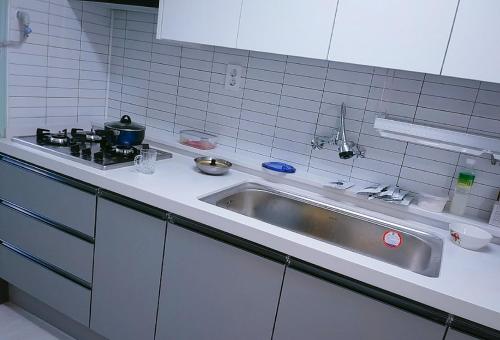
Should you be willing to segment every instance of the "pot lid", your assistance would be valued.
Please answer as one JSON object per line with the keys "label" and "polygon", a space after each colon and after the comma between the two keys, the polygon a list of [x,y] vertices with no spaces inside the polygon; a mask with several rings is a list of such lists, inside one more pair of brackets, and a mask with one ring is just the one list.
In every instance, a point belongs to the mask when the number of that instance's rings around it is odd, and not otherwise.
{"label": "pot lid", "polygon": [[132,122],[131,118],[127,115],[123,115],[119,121],[117,121],[109,122],[105,123],[105,127],[113,129],[132,131],[144,131],[145,127],[139,124],[135,123]]}
{"label": "pot lid", "polygon": [[296,171],[295,167],[291,165],[285,163],[279,162],[264,162],[266,163],[262,163],[262,167],[266,168],[266,169],[278,172],[285,173],[295,173]]}

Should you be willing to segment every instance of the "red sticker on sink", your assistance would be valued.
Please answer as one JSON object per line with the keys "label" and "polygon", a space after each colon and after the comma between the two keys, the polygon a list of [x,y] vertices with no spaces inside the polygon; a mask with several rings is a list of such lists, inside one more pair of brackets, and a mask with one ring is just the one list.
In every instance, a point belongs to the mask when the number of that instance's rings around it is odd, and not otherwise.
{"label": "red sticker on sink", "polygon": [[383,233],[383,241],[385,246],[391,248],[396,248],[400,247],[403,243],[403,237],[401,233],[397,231],[391,230],[389,230]]}

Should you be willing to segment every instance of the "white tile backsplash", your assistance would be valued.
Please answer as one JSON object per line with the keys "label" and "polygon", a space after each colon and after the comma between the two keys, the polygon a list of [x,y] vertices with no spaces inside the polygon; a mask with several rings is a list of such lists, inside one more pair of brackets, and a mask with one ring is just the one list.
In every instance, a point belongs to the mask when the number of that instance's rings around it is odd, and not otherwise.
{"label": "white tile backsplash", "polygon": [[20,9],[28,10],[32,21],[33,34],[19,47],[8,48],[9,96],[8,129],[25,126],[29,127],[56,123],[76,124],[80,121],[104,120],[107,83],[107,67],[111,11],[99,6],[75,0],[12,0],[10,4],[11,30],[11,40],[20,38],[15,13]]}
{"label": "white tile backsplash", "polygon": [[[328,179],[349,179],[361,183],[385,182],[398,184],[417,191],[427,191],[438,194],[452,191],[460,154],[383,138],[373,129],[373,122],[378,112],[401,119],[479,133],[493,133],[500,122],[500,106],[494,95],[500,95],[500,88],[490,84],[485,87],[480,82],[411,72],[332,62],[250,51],[153,40],[152,45],[130,44],[135,49],[142,49],[142,53],[127,56],[131,59],[148,61],[148,52],[153,51],[151,63],[127,64],[142,71],[149,67],[149,82],[142,82],[147,79],[147,74],[124,77],[132,71],[112,67],[112,89],[121,88],[122,98],[127,86],[149,88],[147,113],[156,119],[146,122],[158,138],[158,129],[164,129],[166,135],[187,128],[196,128],[219,134],[220,149],[248,156],[249,160],[260,161],[267,159],[284,160],[296,165],[299,170]],[[310,141],[314,135],[331,134],[338,125],[340,105],[344,101],[349,108],[346,126],[349,137],[366,149],[366,159],[340,160],[336,151],[331,147],[321,150],[311,150]],[[478,174],[477,202],[470,203],[469,212],[481,216],[486,215],[496,188],[492,183],[498,175],[487,165]],[[226,67],[229,62],[243,66],[243,87],[238,92],[224,89]],[[120,26],[126,39],[124,45],[136,35],[136,25],[131,26],[128,12],[120,14]],[[122,107],[127,101],[122,99],[121,110],[109,111],[116,117],[127,111]],[[123,55],[117,53],[112,64],[123,65]],[[157,125],[159,119],[170,122],[166,126]]]}
{"label": "white tile backsplash", "polygon": [[[20,126],[28,126],[45,123],[71,123],[104,120],[106,109],[109,119],[128,113],[135,120],[148,126],[149,133],[157,138],[169,136],[187,128],[205,130],[219,135],[219,150],[247,157],[249,161],[259,162],[272,159],[286,161],[316,178],[348,180],[363,184],[382,182],[397,184],[411,190],[435,193],[452,192],[459,170],[465,163],[465,156],[458,153],[382,138],[372,126],[377,113],[403,120],[500,137],[500,84],[405,71],[228,48],[155,40],[156,15],[129,11],[110,11],[98,5],[72,0],[12,0],[12,15],[18,7],[30,9],[34,32],[22,47],[9,49],[9,124]],[[487,216],[500,184],[500,167],[491,166],[488,159],[477,157],[477,179],[467,213],[483,217]],[[339,123],[339,112],[343,101],[348,107],[346,126],[349,138],[366,150],[366,159],[341,160],[333,146],[328,146],[323,150],[311,150],[310,141],[314,135],[331,135]],[[242,88],[234,92],[224,87],[227,64],[242,65]],[[17,26],[11,23],[11,39],[20,35]],[[108,84],[108,51],[111,62]]]}

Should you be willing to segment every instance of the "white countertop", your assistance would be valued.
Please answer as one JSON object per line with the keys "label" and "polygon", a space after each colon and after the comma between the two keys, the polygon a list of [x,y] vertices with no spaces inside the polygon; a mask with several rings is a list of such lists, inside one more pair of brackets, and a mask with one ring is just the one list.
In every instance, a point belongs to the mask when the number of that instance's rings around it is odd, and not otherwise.
{"label": "white countertop", "polygon": [[[332,200],[312,191],[307,191],[281,183],[269,182],[260,177],[234,169],[224,176],[206,176],[195,170],[192,158],[175,153],[172,159],[159,161],[154,175],[139,174],[132,167],[103,171],[30,148],[4,139],[0,139],[0,152],[140,201],[176,214],[205,224],[303,260],[428,305],[496,329],[500,329],[500,246],[491,244],[478,253],[455,246],[449,239],[447,230],[413,221],[410,213],[408,219],[390,217],[348,203]],[[442,237],[444,242],[441,270],[438,278],[427,277],[345,249],[200,201],[201,197],[247,181],[256,182],[301,195],[336,206],[344,207],[400,224],[431,232]]]}

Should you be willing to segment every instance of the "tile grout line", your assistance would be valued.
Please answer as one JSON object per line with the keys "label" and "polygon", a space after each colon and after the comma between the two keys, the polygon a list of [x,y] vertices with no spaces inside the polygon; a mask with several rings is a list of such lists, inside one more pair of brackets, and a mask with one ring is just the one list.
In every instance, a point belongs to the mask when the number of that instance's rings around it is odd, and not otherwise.
{"label": "tile grout line", "polygon": [[285,63],[284,68],[282,75],[282,80],[280,94],[279,101],[276,110],[273,139],[272,140],[270,152],[270,157],[272,160],[275,147],[274,144],[275,144],[276,134],[278,127],[278,120],[279,110],[281,106],[281,103],[283,95],[284,80],[287,72],[288,62],[288,56],[286,56],[284,63]]}
{"label": "tile grout line", "polygon": [[107,70],[106,90],[105,101],[105,105],[104,120],[105,122],[108,118],[109,102],[109,97],[111,78],[111,62],[112,58],[113,38],[114,22],[115,10],[111,8],[110,13],[110,22],[109,29],[110,27],[109,39],[108,56],[107,63],[108,61]]}
{"label": "tile grout line", "polygon": [[[331,61],[327,61],[325,69],[325,73],[323,81],[323,87],[321,91],[322,91],[319,108],[316,119],[315,127],[313,137],[313,139],[317,136],[319,123],[319,119],[321,114],[321,108],[324,102],[323,100],[326,86],[326,82],[328,78],[328,72]],[[311,167],[311,160],[313,157],[313,149],[311,146],[310,150],[308,162],[307,167],[307,173]],[[332,28],[332,35],[333,33],[333,26]],[[337,8],[338,6],[338,1],[337,3]]]}
{"label": "tile grout line", "polygon": [[179,64],[177,74],[177,80],[175,100],[174,119],[172,131],[172,135],[175,136],[175,132],[177,123],[177,116],[178,104],[179,92],[181,73],[182,61],[183,47],[184,46],[180,45]]}
{"label": "tile grout line", "polygon": [[203,132],[207,132],[206,128],[208,116],[208,107],[210,102],[210,98],[212,87],[212,78],[214,65],[215,55],[215,50],[214,48],[211,52],[212,54],[210,64],[211,62],[210,69],[210,79],[208,83],[208,88],[206,104],[205,109],[205,117],[203,125]]}
{"label": "tile grout line", "polygon": [[[368,104],[368,101],[372,87],[375,70],[375,66],[372,70],[369,89],[368,96],[365,101],[365,103],[363,111],[363,115],[362,124],[364,123]],[[358,166],[355,166],[355,161],[358,158],[354,159],[353,160],[351,166],[350,164],[349,181],[351,181],[353,177],[352,176],[353,171],[354,167],[359,168]],[[359,146],[359,141],[362,133],[363,125],[361,125],[360,131],[357,134],[357,139],[356,144],[357,142]],[[383,96],[385,88],[385,81],[384,84],[384,88],[381,94],[381,101]]]}
{"label": "tile grout line", "polygon": [[[405,148],[399,172],[397,179],[397,185],[399,185],[402,177],[401,176],[402,171],[405,166],[406,168],[405,162],[407,154],[409,143],[410,142],[406,142],[405,144]],[[415,107],[415,111],[412,118],[412,122],[415,122],[415,120],[421,97],[423,88],[425,82],[426,74],[424,74],[424,76],[422,80],[421,81],[420,89]]]}
{"label": "tile grout line", "polygon": [[246,89],[247,79],[248,66],[249,64],[250,53],[251,52],[247,51],[246,59],[245,72],[245,83],[242,90],[241,106],[240,109],[236,134],[236,139],[234,151],[236,153],[238,149],[238,142],[240,139],[240,127],[242,118],[243,104],[243,103],[245,99],[245,95],[247,88]]}
{"label": "tile grout line", "polygon": [[82,54],[83,46],[82,44],[84,32],[85,14],[85,6],[83,2],[82,5],[82,14],[81,21],[80,40],[80,44],[79,57],[78,61],[79,65],[78,87],[77,102],[77,122],[79,121],[80,115],[80,100],[81,102],[80,93],[80,89],[82,68],[81,63],[82,65]]}
{"label": "tile grout line", "polygon": [[153,49],[154,39],[155,41],[154,33],[152,33],[151,36],[151,44],[149,48],[149,61],[145,61],[148,63],[148,76],[147,89],[143,89],[148,91],[147,92],[146,105],[145,112],[144,125],[145,126],[147,127],[148,123],[148,117],[150,110],[150,104],[149,106],[150,99],[150,95],[151,89],[150,91],[151,81],[151,73]]}
{"label": "tile grout line", "polygon": [[[45,82],[45,113],[44,122],[46,126],[48,123],[48,93],[47,93],[49,74],[48,72],[49,68],[49,54],[48,52],[50,45],[48,37],[47,36],[46,57],[46,61],[47,65],[46,66],[46,70],[45,75],[46,73]],[[47,26],[50,27],[50,13],[51,9],[52,1],[48,1],[48,9],[47,13],[48,17],[47,22]],[[80,20],[80,25],[82,25],[82,23]],[[77,111],[77,115],[78,117],[78,113]]]}

